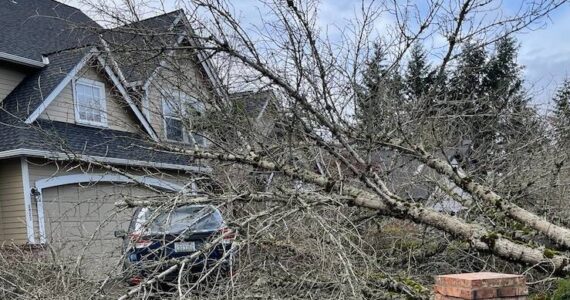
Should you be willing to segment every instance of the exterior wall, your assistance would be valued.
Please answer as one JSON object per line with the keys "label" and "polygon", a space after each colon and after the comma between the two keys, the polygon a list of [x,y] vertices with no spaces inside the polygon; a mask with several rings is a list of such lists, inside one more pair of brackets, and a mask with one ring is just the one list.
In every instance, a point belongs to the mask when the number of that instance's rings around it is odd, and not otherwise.
{"label": "exterior wall", "polygon": [[25,244],[27,241],[25,212],[23,182],[21,164],[19,157],[14,159],[2,160],[0,162],[0,240],[4,242],[13,242],[19,244]]}
{"label": "exterior wall", "polygon": [[[87,66],[79,72],[77,78],[85,78],[98,81],[105,83],[105,91],[108,127],[111,129],[132,132],[137,132],[139,127],[138,122],[129,112],[130,108],[116,89],[105,77],[92,66]],[[73,92],[73,81],[68,84],[56,98],[44,111],[39,118],[70,123],[76,123],[75,116]]]}
{"label": "exterior wall", "polygon": [[[84,254],[83,266],[88,266],[85,271],[95,275],[101,275],[100,271],[110,271],[115,265],[122,253],[122,240],[115,238],[113,232],[120,229],[127,229],[134,209],[124,209],[120,210],[115,207],[115,202],[128,198],[144,198],[157,195],[155,191],[130,183],[97,182],[93,183],[69,184],[46,188],[42,190],[42,196],[45,218],[45,229],[47,242],[55,252],[63,259],[76,259],[78,255]],[[55,162],[39,159],[28,159],[29,179],[30,187],[34,187],[37,180],[67,175],[91,173],[109,173],[102,169],[77,167],[66,162]],[[151,175],[153,177],[181,185],[188,183],[189,175],[163,172]],[[36,214],[34,218],[36,240],[39,240],[38,219]],[[132,175],[146,175],[141,170],[128,170]]]}
{"label": "exterior wall", "polygon": [[206,76],[201,71],[201,67],[196,63],[197,59],[192,55],[187,56],[177,55],[172,60],[167,67],[161,68],[150,84],[147,90],[147,104],[143,104],[143,109],[151,125],[160,139],[164,140],[165,136],[162,101],[163,99],[162,90],[181,90],[198,100],[203,100],[204,104],[209,103],[213,96],[211,84]]}
{"label": "exterior wall", "polygon": [[19,70],[15,66],[2,63],[0,63],[0,102],[2,102],[5,97],[23,80],[26,75],[25,73]]}
{"label": "exterior wall", "polygon": [[[101,223],[107,217],[115,213],[114,203],[124,197],[144,197],[157,194],[147,188],[130,184],[101,183],[94,184],[77,184],[48,188],[42,191],[44,203],[52,201],[51,208],[44,204],[46,233],[49,242],[51,226],[47,218],[51,215],[51,219],[62,218],[70,222],[56,230],[61,237],[73,237],[74,233],[60,234],[70,228],[74,230],[82,230],[80,237],[86,237],[89,230],[93,229],[94,223]],[[24,244],[28,243],[27,234],[24,187],[24,178],[20,158],[0,160],[0,216],[0,242],[13,242],[17,244]],[[57,163],[39,159],[27,159],[29,184],[30,189],[34,187],[37,180],[58,176],[89,173],[107,173],[104,169],[86,169],[80,168],[75,165],[64,162]],[[118,214],[113,217],[108,228],[104,227],[97,238],[99,245],[103,245],[105,240],[114,242],[113,231],[117,229],[125,229],[125,216],[130,217],[130,211],[125,214]],[[152,175],[152,177],[183,186],[189,183],[191,175],[177,172],[161,172]],[[33,225],[35,241],[40,243],[40,222],[35,197],[31,196]],[[134,175],[146,175],[141,171],[130,171]],[[121,217],[123,221],[117,222]],[[87,220],[85,224],[80,222]]]}

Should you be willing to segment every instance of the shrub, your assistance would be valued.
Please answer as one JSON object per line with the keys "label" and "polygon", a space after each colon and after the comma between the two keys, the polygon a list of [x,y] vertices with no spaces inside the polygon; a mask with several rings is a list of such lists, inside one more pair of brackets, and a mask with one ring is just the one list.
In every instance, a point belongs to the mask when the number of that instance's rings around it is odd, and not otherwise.
{"label": "shrub", "polygon": [[566,280],[561,280],[558,282],[558,286],[556,290],[553,295],[552,300],[566,300],[570,299],[570,279],[564,279]]}

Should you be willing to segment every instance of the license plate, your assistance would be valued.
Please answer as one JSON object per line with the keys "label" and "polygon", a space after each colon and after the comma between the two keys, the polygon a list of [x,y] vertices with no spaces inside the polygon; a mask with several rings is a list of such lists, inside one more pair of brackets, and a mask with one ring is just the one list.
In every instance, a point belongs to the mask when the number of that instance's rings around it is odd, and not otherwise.
{"label": "license plate", "polygon": [[196,251],[195,243],[193,242],[176,242],[178,243],[174,243],[175,252],[192,252]]}

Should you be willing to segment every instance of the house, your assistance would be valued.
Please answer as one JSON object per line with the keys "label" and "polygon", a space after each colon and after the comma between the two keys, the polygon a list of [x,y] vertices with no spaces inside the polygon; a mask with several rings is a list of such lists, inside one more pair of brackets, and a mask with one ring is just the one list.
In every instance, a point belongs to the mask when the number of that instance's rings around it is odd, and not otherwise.
{"label": "house", "polygon": [[[58,253],[88,253],[103,258],[120,255],[120,242],[113,237],[112,231],[126,228],[131,211],[116,211],[113,203],[125,197],[142,197],[173,193],[193,192],[195,185],[192,180],[211,171],[208,166],[189,157],[157,150],[157,143],[207,147],[206,137],[192,130],[191,120],[226,96],[208,60],[201,51],[194,49],[198,42],[190,38],[192,30],[184,14],[181,10],[109,29],[103,28],[78,9],[50,0],[21,0],[17,1],[0,1],[0,110],[0,243],[39,246],[48,245]],[[173,47],[187,50],[164,50]]]}

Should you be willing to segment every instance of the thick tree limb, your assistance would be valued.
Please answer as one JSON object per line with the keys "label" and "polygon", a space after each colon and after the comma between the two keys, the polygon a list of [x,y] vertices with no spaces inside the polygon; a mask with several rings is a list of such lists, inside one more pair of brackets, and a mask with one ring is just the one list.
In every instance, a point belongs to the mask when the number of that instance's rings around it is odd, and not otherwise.
{"label": "thick tree limb", "polygon": [[555,224],[503,198],[488,187],[476,182],[467,176],[455,171],[446,161],[437,158],[432,155],[419,146],[413,146],[413,149],[402,147],[396,144],[387,143],[383,144],[394,149],[406,152],[413,155],[434,170],[450,179],[457,185],[469,193],[476,198],[484,201],[492,205],[497,209],[504,212],[513,219],[525,224],[543,234],[554,242],[567,248],[570,248],[570,229]]}
{"label": "thick tree limb", "polygon": [[[376,210],[382,214],[409,220],[436,228],[457,237],[466,242],[479,251],[492,253],[505,259],[533,265],[543,265],[552,271],[563,274],[570,273],[570,257],[562,255],[553,255],[542,250],[515,243],[491,231],[480,225],[467,223],[456,217],[444,214],[416,203],[414,204],[402,200],[392,194],[374,194],[363,189],[349,185],[344,185],[342,191],[346,195],[352,197],[352,204],[358,206]],[[335,185],[335,180],[304,169],[294,168],[287,165],[280,165],[263,159],[259,156],[252,152],[246,156],[213,152],[204,150],[194,150],[162,146],[170,151],[187,154],[197,159],[205,159],[226,162],[234,162],[271,171],[279,171],[288,176],[325,188],[329,188],[331,184]]]}

